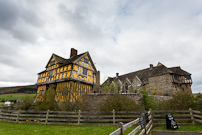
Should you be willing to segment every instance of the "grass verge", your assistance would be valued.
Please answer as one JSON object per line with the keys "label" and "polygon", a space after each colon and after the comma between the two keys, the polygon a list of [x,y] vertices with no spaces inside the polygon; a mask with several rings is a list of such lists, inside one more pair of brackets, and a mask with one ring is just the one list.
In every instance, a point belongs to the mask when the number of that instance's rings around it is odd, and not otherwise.
{"label": "grass verge", "polygon": [[19,124],[4,122],[0,122],[0,134],[5,135],[9,135],[13,134],[18,135],[56,135],[107,135],[117,129],[117,127],[115,126],[98,126],[100,125],[76,126],[58,125],[46,125],[28,124]]}

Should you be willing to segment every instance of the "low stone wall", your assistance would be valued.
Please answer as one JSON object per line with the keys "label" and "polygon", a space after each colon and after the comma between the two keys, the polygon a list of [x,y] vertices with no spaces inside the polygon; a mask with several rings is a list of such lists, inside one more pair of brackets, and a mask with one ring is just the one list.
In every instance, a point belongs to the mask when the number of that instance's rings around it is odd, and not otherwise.
{"label": "low stone wall", "polygon": [[[98,102],[106,99],[107,97],[115,95],[113,94],[107,94],[93,93],[89,93],[91,94],[87,94],[94,100],[92,101]],[[127,94],[124,93],[120,95],[125,95],[131,98],[137,102],[139,102],[140,98],[141,98],[141,94],[137,93],[125,93]],[[153,96],[156,101],[161,101],[168,100],[172,98],[171,96],[161,96],[155,95]]]}

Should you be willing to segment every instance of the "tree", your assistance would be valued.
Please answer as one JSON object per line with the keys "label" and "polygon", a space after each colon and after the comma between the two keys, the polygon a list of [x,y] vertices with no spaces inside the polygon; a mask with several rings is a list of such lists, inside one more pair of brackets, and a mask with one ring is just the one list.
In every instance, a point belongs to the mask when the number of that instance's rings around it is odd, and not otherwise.
{"label": "tree", "polygon": [[56,90],[54,85],[49,85],[49,87],[42,96],[42,101],[37,101],[35,104],[35,109],[38,110],[48,110],[46,109],[54,110],[58,110],[58,108],[56,100],[55,101]]}
{"label": "tree", "polygon": [[155,110],[158,109],[158,106],[153,97],[151,93],[151,91],[154,89],[149,88],[147,91],[145,85],[143,88],[142,86],[142,90],[141,88],[138,93],[140,93],[142,97],[140,99],[141,106],[142,106],[144,110],[148,110],[151,109]]}
{"label": "tree", "polygon": [[[117,80],[116,79],[112,79],[114,80],[110,83],[108,79],[102,86],[104,92],[107,93],[114,93],[114,90],[119,88],[120,86],[121,85],[117,84]],[[112,82],[113,82],[113,83],[112,84]]]}
{"label": "tree", "polygon": [[199,93],[196,97],[197,105],[197,109],[202,111],[202,94]]}

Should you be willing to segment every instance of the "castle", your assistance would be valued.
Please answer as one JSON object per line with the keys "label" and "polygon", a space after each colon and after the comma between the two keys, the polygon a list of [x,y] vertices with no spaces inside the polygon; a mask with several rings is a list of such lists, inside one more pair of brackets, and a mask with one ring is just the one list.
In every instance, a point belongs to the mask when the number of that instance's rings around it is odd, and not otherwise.
{"label": "castle", "polygon": [[63,58],[55,54],[53,54],[46,65],[46,69],[38,74],[38,79],[36,84],[38,88],[37,89],[37,93],[36,100],[38,101],[43,100],[43,96],[50,86],[51,84],[55,90],[55,100],[62,102],[75,102],[81,98],[81,96],[87,93],[100,93],[107,92],[103,89],[107,86],[112,86],[110,93],[122,93],[120,94],[129,93],[137,93],[143,86],[148,86],[161,92],[161,95],[171,95],[178,91],[184,91],[192,93],[191,88],[192,83],[191,74],[183,70],[179,67],[175,67],[169,68],[159,62],[156,67],[151,64],[149,68],[148,68],[133,72],[122,75],[116,74],[116,77],[110,77],[100,86],[100,72],[96,70],[96,68],[90,56],[89,52],[77,54],[77,49],[71,48],[70,58],[68,59]]}
{"label": "castle", "polygon": [[191,74],[181,69],[181,67],[173,67],[169,68],[159,62],[156,67],[152,65],[151,63],[149,68],[148,68],[133,72],[122,75],[116,74],[116,77],[109,77],[102,85],[103,87],[107,85],[108,86],[113,86],[114,90],[110,92],[114,93],[137,93],[140,88],[144,86],[149,86],[149,87],[159,91],[164,95],[171,95],[178,91],[185,91],[191,93],[192,93],[191,88],[192,83]]}

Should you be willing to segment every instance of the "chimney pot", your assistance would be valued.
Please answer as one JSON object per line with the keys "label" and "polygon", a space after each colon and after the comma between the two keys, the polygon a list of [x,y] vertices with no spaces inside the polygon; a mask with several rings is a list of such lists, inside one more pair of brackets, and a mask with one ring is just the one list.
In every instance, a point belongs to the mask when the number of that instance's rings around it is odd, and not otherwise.
{"label": "chimney pot", "polygon": [[77,50],[73,48],[71,48],[70,58],[76,55],[77,55]]}

